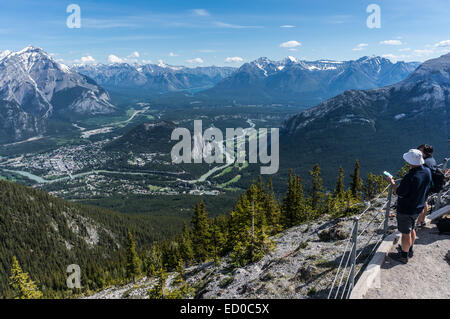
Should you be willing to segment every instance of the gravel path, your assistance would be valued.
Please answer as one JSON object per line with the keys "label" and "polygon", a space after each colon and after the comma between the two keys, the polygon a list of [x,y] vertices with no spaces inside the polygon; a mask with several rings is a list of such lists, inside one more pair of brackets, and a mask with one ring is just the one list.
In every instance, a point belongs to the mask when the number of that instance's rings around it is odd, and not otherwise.
{"label": "gravel path", "polygon": [[[415,246],[414,257],[405,265],[398,262],[388,257],[382,267],[380,278],[381,288],[371,288],[364,298],[371,299],[395,299],[450,298],[450,261],[445,257],[450,251],[450,235],[440,235],[435,224],[431,224],[430,226],[418,231]],[[397,251],[397,244],[392,248],[391,252]]]}

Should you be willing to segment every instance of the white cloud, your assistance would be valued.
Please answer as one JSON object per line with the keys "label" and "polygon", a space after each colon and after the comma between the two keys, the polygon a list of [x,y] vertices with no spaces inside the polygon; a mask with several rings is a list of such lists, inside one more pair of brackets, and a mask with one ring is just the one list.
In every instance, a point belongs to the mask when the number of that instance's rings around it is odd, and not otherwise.
{"label": "white cloud", "polygon": [[389,45],[402,45],[402,42],[399,40],[384,40],[386,41],[381,41],[380,44]]}
{"label": "white cloud", "polygon": [[363,49],[369,45],[365,43],[361,43],[359,44],[354,48],[351,50],[356,51],[360,51],[365,50]]}
{"label": "white cloud", "polygon": [[442,41],[438,42],[440,43],[435,44],[435,47],[445,47],[450,46],[450,40],[446,40]]}
{"label": "white cloud", "polygon": [[239,57],[228,57],[225,59],[225,63],[236,63],[243,62],[243,58]]}
{"label": "white cloud", "polygon": [[403,48],[401,49],[397,50],[400,52],[407,52],[411,50],[411,48]]}
{"label": "white cloud", "polygon": [[179,55],[172,52],[170,52],[169,55],[170,57],[174,57],[179,56]]}
{"label": "white cloud", "polygon": [[198,16],[210,16],[210,14],[207,10],[203,9],[196,9],[192,10],[193,13]]}
{"label": "white cloud", "polygon": [[214,22],[214,25],[218,27],[225,28],[239,29],[256,28],[263,28],[260,26],[251,26],[239,25],[227,23],[222,22],[218,21]]}
{"label": "white cloud", "polygon": [[280,44],[280,47],[287,48],[293,48],[301,46],[301,43],[297,41],[293,40],[289,41],[288,41]]}
{"label": "white cloud", "polygon": [[413,53],[416,56],[420,57],[427,56],[433,53],[433,50],[426,49],[420,50],[422,49],[416,49],[418,50],[414,50]]}
{"label": "white cloud", "polygon": [[142,63],[147,64],[152,64],[152,61],[150,60],[144,60],[146,59],[142,60]]}
{"label": "white cloud", "polygon": [[293,25],[281,25],[280,28],[295,28],[295,26]]}
{"label": "white cloud", "polygon": [[195,59],[190,59],[186,60],[187,63],[194,64],[200,64],[204,63],[204,62],[202,58],[193,58]]}
{"label": "white cloud", "polygon": [[84,63],[94,63],[96,60],[91,56],[84,56],[86,57],[81,57],[81,62]]}
{"label": "white cloud", "polygon": [[129,58],[139,58],[140,56],[139,52],[137,51],[135,51],[131,53],[128,57]]}
{"label": "white cloud", "polygon": [[108,56],[108,62],[113,63],[122,63],[126,62],[124,60],[120,58],[115,55],[112,54]]}
{"label": "white cloud", "polygon": [[386,54],[382,55],[382,57],[393,61],[394,62],[398,61],[402,59],[405,59],[411,57],[408,55],[399,55],[389,54]]}

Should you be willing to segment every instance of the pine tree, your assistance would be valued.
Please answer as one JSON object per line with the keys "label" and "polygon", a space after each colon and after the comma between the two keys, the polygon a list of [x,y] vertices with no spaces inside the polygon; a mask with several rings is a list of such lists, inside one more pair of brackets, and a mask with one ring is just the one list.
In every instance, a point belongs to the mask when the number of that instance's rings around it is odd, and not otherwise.
{"label": "pine tree", "polygon": [[148,291],[148,298],[151,299],[162,299],[166,298],[166,290],[165,288],[168,275],[167,274],[163,268],[162,268],[158,270],[157,275],[157,282],[155,286],[149,290]]}
{"label": "pine tree", "polygon": [[397,178],[395,179],[402,178],[408,173],[411,168],[410,166],[406,161],[402,167],[399,172],[398,171],[395,177]]}
{"label": "pine tree", "polygon": [[127,257],[127,261],[126,270],[127,278],[136,281],[136,279],[140,274],[140,268],[141,262],[137,254],[136,249],[136,245],[134,237],[131,233],[132,232],[128,232],[127,254],[126,259]]}
{"label": "pine tree", "polygon": [[369,173],[365,183],[364,190],[366,198],[371,199],[373,198],[378,194],[383,191],[383,189],[387,186],[387,182],[383,176],[370,173]]}
{"label": "pine tree", "polygon": [[245,194],[241,195],[231,214],[229,244],[231,251],[230,255],[235,265],[242,266],[260,259],[272,246],[267,234],[267,222],[262,203],[258,198],[260,198],[258,185],[252,184]]}
{"label": "pine tree", "polygon": [[144,268],[145,272],[148,276],[152,276],[156,275],[158,269],[162,268],[163,264],[162,259],[162,254],[160,245],[155,244],[151,246],[150,250],[146,252],[146,256],[144,260]]}
{"label": "pine tree", "polygon": [[281,222],[281,209],[279,204],[275,197],[273,188],[272,179],[269,179],[267,184],[261,184],[259,191],[261,195],[260,199],[262,203],[263,210],[264,210],[268,228],[268,232],[273,235],[281,231],[282,227]]}
{"label": "pine tree", "polygon": [[341,198],[343,197],[345,192],[344,175],[344,171],[341,165],[339,168],[339,171],[338,178],[334,192],[334,197]]}
{"label": "pine tree", "polygon": [[192,245],[191,234],[186,222],[184,222],[183,227],[182,235],[181,236],[179,245],[180,249],[181,257],[187,264],[191,264],[191,263],[194,259],[194,253]]}
{"label": "pine tree", "polygon": [[354,173],[351,175],[352,181],[350,186],[351,192],[354,197],[361,200],[363,188],[363,181],[361,177],[360,176],[360,165],[358,160],[356,160],[355,163]]}
{"label": "pine tree", "polygon": [[212,256],[213,257],[215,262],[218,263],[224,251],[224,247],[226,239],[225,235],[223,232],[221,223],[223,222],[221,218],[219,217],[215,217],[217,218],[212,219],[210,223],[211,234]]}
{"label": "pine tree", "polygon": [[320,214],[321,204],[323,196],[323,181],[321,177],[320,178],[321,170],[318,164],[316,164],[313,168],[313,170],[309,172],[312,177],[312,181],[310,193],[310,198],[312,211],[316,214]]}
{"label": "pine tree", "polygon": [[194,256],[197,261],[201,262],[205,260],[209,257],[210,253],[210,233],[208,219],[205,205],[202,201],[200,204],[195,205],[193,218],[192,219],[192,241]]}
{"label": "pine tree", "polygon": [[11,270],[10,283],[10,287],[16,292],[15,299],[38,299],[42,298],[42,292],[38,290],[37,286],[31,279],[28,273],[22,271],[22,269],[16,257],[14,255]]}
{"label": "pine tree", "polygon": [[292,227],[295,223],[295,217],[294,219],[295,210],[294,205],[295,207],[296,189],[294,181],[296,177],[293,174],[292,169],[290,169],[286,194],[283,200],[282,211],[282,223],[284,228],[288,228]]}
{"label": "pine tree", "polygon": [[290,170],[287,193],[283,200],[282,211],[282,223],[284,228],[289,228],[293,226],[297,225],[306,221],[310,218],[310,210],[304,197],[302,181],[301,177],[293,174],[291,169]]}

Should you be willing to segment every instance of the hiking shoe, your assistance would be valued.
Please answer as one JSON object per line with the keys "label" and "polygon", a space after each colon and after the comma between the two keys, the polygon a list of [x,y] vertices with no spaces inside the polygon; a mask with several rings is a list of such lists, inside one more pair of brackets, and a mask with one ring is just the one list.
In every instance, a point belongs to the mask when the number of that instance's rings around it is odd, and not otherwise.
{"label": "hiking shoe", "polygon": [[[414,255],[414,251],[412,250],[411,249],[408,253],[408,258],[412,258]],[[397,246],[397,250],[400,254],[402,252],[402,248],[401,245],[399,245]]]}
{"label": "hiking shoe", "polygon": [[405,257],[401,254],[403,253],[396,252],[398,253],[389,253],[388,256],[394,260],[395,260],[404,264],[407,264],[408,262],[408,257]]}
{"label": "hiking shoe", "polygon": [[417,228],[422,228],[426,226],[426,222],[420,222],[422,223],[417,223]]}

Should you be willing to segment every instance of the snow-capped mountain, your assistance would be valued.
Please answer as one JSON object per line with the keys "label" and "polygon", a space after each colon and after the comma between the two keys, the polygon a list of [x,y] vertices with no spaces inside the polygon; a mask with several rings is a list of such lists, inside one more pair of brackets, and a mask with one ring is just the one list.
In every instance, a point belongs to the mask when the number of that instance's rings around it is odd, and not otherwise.
{"label": "snow-capped mountain", "polygon": [[202,67],[190,68],[182,66],[171,66],[161,62],[157,64],[146,64],[142,65],[138,64],[121,63],[109,64],[93,64],[75,65],[72,67],[75,71],[93,78],[97,83],[111,90],[138,89],[145,90],[147,94],[155,93],[159,94],[169,92],[183,90],[195,90],[197,89],[211,87],[230,75],[235,71],[235,68],[229,67]]}
{"label": "snow-capped mountain", "polygon": [[[74,71],[64,65],[57,62],[40,48],[30,46],[20,51],[2,53],[0,60],[0,101],[3,101],[1,110],[2,116],[2,125],[6,127],[12,125],[13,131],[10,136],[14,139],[21,139],[31,134],[24,134],[28,132],[32,134],[41,133],[48,118],[63,114],[66,118],[72,114],[107,114],[115,111],[115,107],[111,103],[108,93],[89,78]],[[17,117],[13,118],[15,114],[21,114],[24,120],[17,124]],[[28,125],[35,122],[35,125]]]}
{"label": "snow-capped mountain", "polygon": [[[323,153],[323,165],[330,166],[330,162],[341,164],[357,158],[369,164],[372,171],[377,171],[401,164],[401,154],[423,143],[428,143],[435,147],[437,157],[446,157],[450,152],[450,148],[448,144],[450,115],[450,53],[439,58],[426,61],[401,82],[381,88],[370,90],[350,90],[294,116],[285,122],[282,130],[284,148],[290,150],[290,156],[301,162],[304,158]],[[292,150],[300,150],[297,155],[292,155]]]}
{"label": "snow-capped mountain", "polygon": [[5,50],[7,51],[0,51],[0,60],[1,60],[5,57],[11,53],[13,52],[9,50]]}
{"label": "snow-capped mountain", "polygon": [[374,56],[370,57],[364,57],[355,61],[334,61],[330,60],[304,61],[298,60],[293,57],[289,57],[281,61],[273,61],[264,57],[243,65],[233,74],[219,83],[213,88],[200,93],[209,96],[219,96],[232,99],[239,102],[248,103],[260,102],[279,103],[292,103],[310,106],[350,89],[371,89],[395,83],[407,77],[419,64],[402,62],[392,63],[389,59]]}

